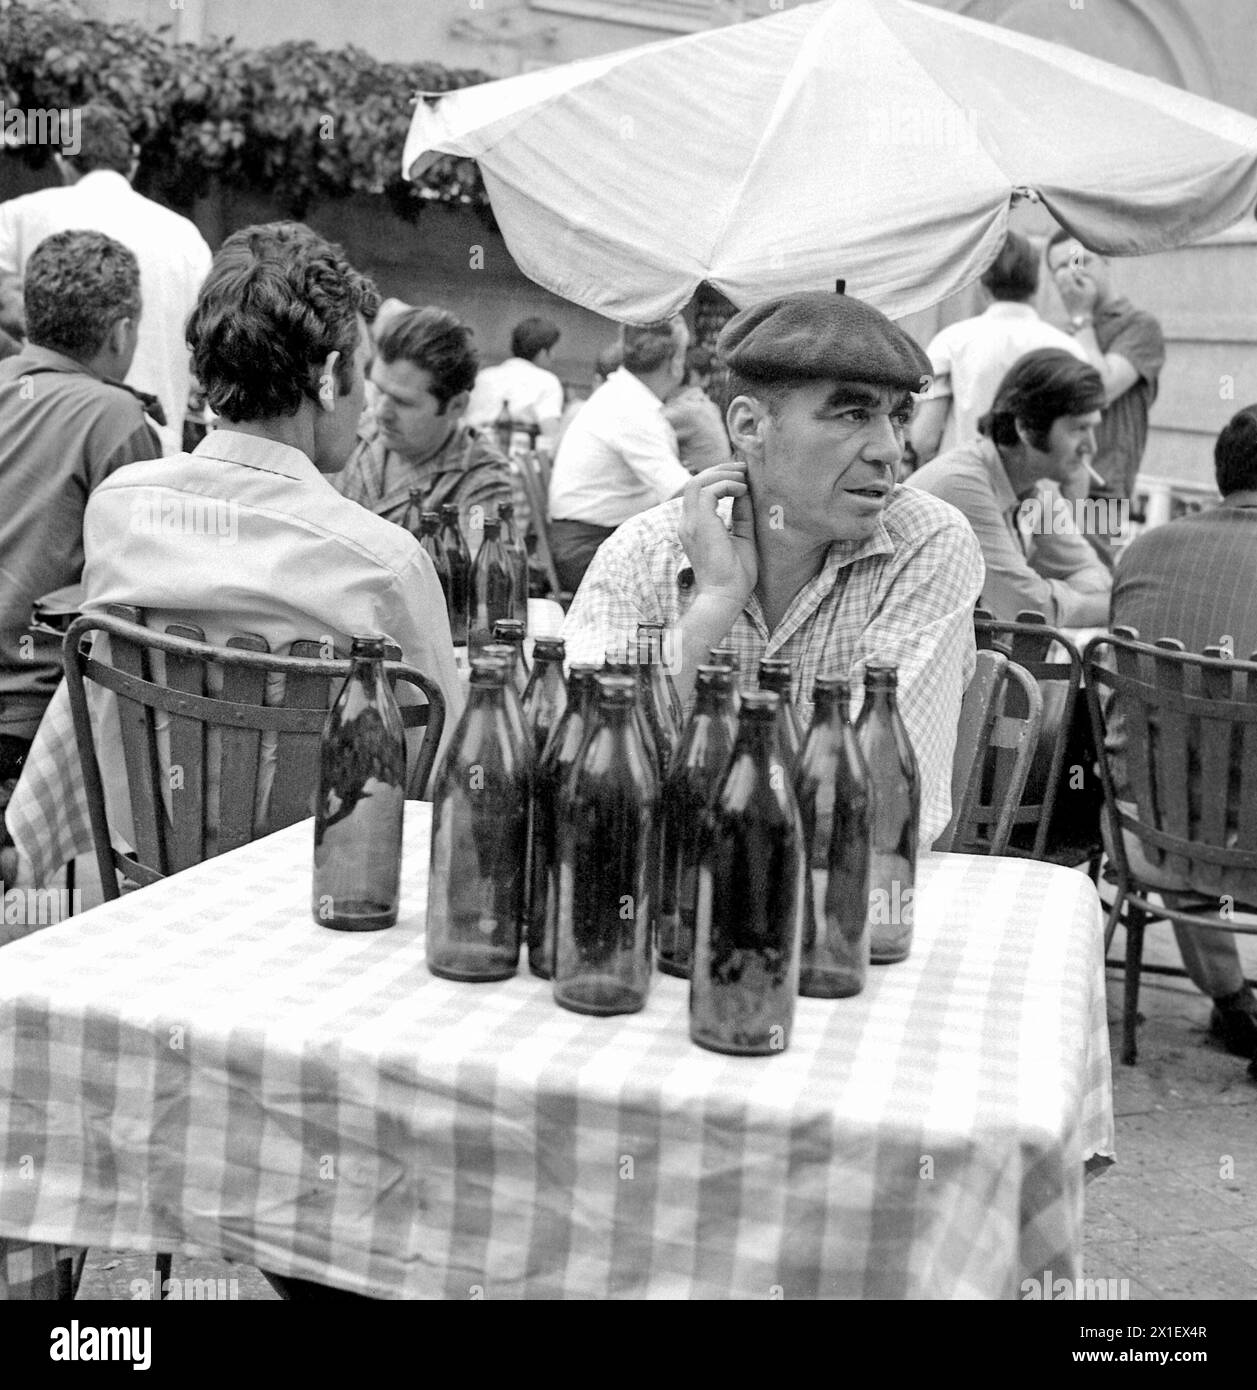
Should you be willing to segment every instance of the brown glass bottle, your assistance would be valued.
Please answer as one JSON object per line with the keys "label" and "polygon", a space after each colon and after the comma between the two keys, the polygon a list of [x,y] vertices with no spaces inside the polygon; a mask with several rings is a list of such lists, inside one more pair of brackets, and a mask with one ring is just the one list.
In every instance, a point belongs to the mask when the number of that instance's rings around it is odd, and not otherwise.
{"label": "brown glass bottle", "polygon": [[527,939],[529,967],[533,974],[546,979],[552,978],[555,934],[557,926],[557,806],[560,787],[579,756],[595,715],[597,667],[572,666],[566,690],[566,709],[542,752],[535,772],[530,854],[531,882]]}
{"label": "brown glass bottle", "polygon": [[509,978],[517,970],[524,910],[531,754],[508,717],[505,668],[497,660],[477,659],[472,662],[468,701],[439,769],[434,790],[426,952],[429,971],[441,977],[464,981],[488,981]]}
{"label": "brown glass bottle", "polygon": [[563,671],[565,645],[563,639],[549,638],[538,638],[534,645],[533,666],[521,697],[525,720],[532,733],[535,758],[539,759],[554,728],[562,717],[567,703],[566,684]]}
{"label": "brown glass bottle", "polygon": [[866,979],[870,948],[868,914],[870,803],[867,770],[849,719],[849,683],[844,677],[817,678],[813,691],[813,718],[798,759],[795,783],[808,857],[799,989],[803,996],[830,998],[859,994]]}
{"label": "brown glass bottle", "polygon": [[781,698],[778,711],[779,732],[784,756],[792,774],[797,762],[802,740],[802,734],[798,717],[793,701],[791,668],[789,661],[773,658],[761,659],[758,675],[759,689],[775,692]]}
{"label": "brown glass bottle", "polygon": [[492,641],[496,644],[510,645],[514,650],[515,656],[512,668],[512,679],[521,702],[531,673],[523,651],[526,632],[525,624],[515,619],[499,619],[493,624]]}
{"label": "brown glass bottle", "polygon": [[501,526],[501,537],[503,545],[512,561],[514,586],[511,617],[526,627],[528,600],[528,558],[523,537],[516,529],[514,502],[498,503],[497,511]]}
{"label": "brown glass bottle", "polygon": [[578,760],[560,789],[557,812],[559,881],[554,980],[554,997],[560,1005],[578,1012],[601,1014],[633,1012],[643,1007],[650,987],[652,945],[650,932],[652,883],[657,878],[658,860],[652,849],[660,789],[653,763],[640,738],[634,716],[636,684],[614,676],[598,676],[598,713]]}
{"label": "brown glass bottle", "polygon": [[404,799],[406,782],[406,754],[401,714],[384,672],[385,637],[353,636],[350,672],[327,716],[320,745],[320,772],[315,807],[312,911],[316,922],[334,929],[351,931],[380,929],[394,925],[398,913]]}
{"label": "brown glass bottle", "polygon": [[658,923],[658,966],[664,973],[685,978],[690,976],[694,943],[699,837],[703,816],[710,805],[733,750],[734,728],[728,716],[728,700],[733,674],[725,667],[700,666],[696,673],[696,701],[662,794],[662,870]]}
{"label": "brown glass bottle", "polygon": [[791,782],[782,757],[777,730],[778,698],[773,692],[759,691],[743,694],[735,749],[703,824],[700,839],[694,958],[690,994],[690,1037],[710,1050],[739,1054],[773,1054],[788,1047],[797,990],[806,862],[803,829]]}
{"label": "brown glass bottle", "polygon": [[420,515],[418,537],[420,546],[432,561],[445,599],[448,614],[451,609],[451,586],[449,564],[445,549],[440,539],[441,524],[439,514],[432,511],[423,511]]}
{"label": "brown glass bottle", "polygon": [[869,662],[865,670],[864,702],[855,726],[857,739],[868,769],[872,818],[869,889],[870,959],[875,965],[905,960],[911,948],[915,905],[915,875],[920,795],[919,773],[910,740],[897,706],[897,669],[893,664]]}
{"label": "brown glass bottle", "polygon": [[709,650],[710,664],[724,666],[732,672],[732,684],[730,694],[730,701],[733,714],[736,720],[741,701],[741,662],[739,653],[731,647],[719,646]]}
{"label": "brown glass bottle", "polygon": [[511,619],[514,583],[511,561],[500,539],[500,523],[495,519],[485,519],[483,540],[472,566],[470,584],[470,606],[468,640],[469,654],[474,657],[491,641],[495,624],[501,619]]}
{"label": "brown glass bottle", "polygon": [[449,574],[449,620],[453,646],[467,645],[470,604],[470,581],[471,561],[469,549],[460,524],[459,509],[457,503],[447,503],[440,507],[441,528],[440,541],[445,552]]}
{"label": "brown glass bottle", "polygon": [[664,695],[673,725],[678,735],[684,724],[684,711],[675,686],[673,670],[679,668],[677,655],[680,635],[675,629],[670,635],[665,624],[656,622],[638,623],[637,633],[639,662],[648,659],[661,667],[661,677]]}

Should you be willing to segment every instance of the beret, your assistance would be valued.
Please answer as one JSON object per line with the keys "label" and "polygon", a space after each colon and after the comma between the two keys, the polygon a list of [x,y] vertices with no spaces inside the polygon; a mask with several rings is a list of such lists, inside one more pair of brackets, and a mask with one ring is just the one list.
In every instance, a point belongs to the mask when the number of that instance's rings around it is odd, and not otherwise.
{"label": "beret", "polygon": [[912,338],[873,306],[840,292],[806,292],[783,296],[748,307],[729,320],[718,338],[717,353],[730,369],[748,378],[768,381],[795,378],[817,378],[866,383],[916,392],[927,389],[922,379],[933,375],[929,358]]}

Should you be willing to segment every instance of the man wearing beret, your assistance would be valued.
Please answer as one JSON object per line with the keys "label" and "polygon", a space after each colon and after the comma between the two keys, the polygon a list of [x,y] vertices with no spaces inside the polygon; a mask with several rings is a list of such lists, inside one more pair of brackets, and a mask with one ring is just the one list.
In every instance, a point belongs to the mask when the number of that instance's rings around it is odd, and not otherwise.
{"label": "man wearing beret", "polygon": [[[817,676],[850,676],[858,688],[868,661],[890,661],[899,666],[900,703],[922,774],[921,843],[930,845],[949,821],[951,765],[961,698],[974,664],[972,610],[982,586],[983,568],[976,540],[961,514],[940,500],[895,484],[905,433],[930,363],[914,341],[872,307],[840,292],[794,294],[748,308],[728,322],[717,347],[731,374],[726,417],[736,461],[699,473],[677,498],[626,522],[599,550],[571,607],[564,630],[571,661],[587,663],[631,642],[638,621],[663,622],[669,630],[677,692],[690,703],[697,669],[713,646],[727,641],[739,651],[743,673],[765,656],[791,661],[794,697],[802,716],[810,720],[812,687]],[[723,498],[734,499],[728,527],[717,508]]]}

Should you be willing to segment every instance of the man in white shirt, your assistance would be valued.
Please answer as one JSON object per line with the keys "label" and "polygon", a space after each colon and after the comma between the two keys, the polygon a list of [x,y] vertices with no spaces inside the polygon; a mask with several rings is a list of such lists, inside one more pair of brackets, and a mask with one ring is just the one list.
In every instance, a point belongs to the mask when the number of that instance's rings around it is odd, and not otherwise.
{"label": "man in white shirt", "polygon": [[135,356],[125,384],[156,398],[162,414],[153,416],[167,453],[179,450],[191,379],[184,327],[211,261],[210,249],[192,222],[134,191],[129,182],[135,163],[131,137],[120,115],[107,105],[88,105],[82,111],[80,147],[75,154],[55,157],[67,186],[40,190],[0,204],[0,271],[23,275],[28,258],[43,239],[60,231],[82,229],[104,232],[132,250],[140,265],[141,295],[144,309]]}
{"label": "man in white shirt", "polygon": [[1007,371],[1022,355],[1039,348],[1058,348],[1086,361],[1086,354],[1073,338],[1043,320],[1031,304],[1039,284],[1039,259],[1030,241],[1019,233],[1009,232],[995,261],[980,279],[993,301],[982,314],[947,326],[932,339],[927,350],[934,379],[913,420],[911,441],[919,463],[925,464],[940,453],[970,442],[978,435],[978,420],[990,409],[997,387]]}
{"label": "man in white shirt", "polygon": [[[84,517],[84,605],[93,609],[119,603],[145,608],[150,627],[193,622],[218,646],[240,632],[258,633],[280,655],[297,639],[322,639],[344,656],[352,634],[382,634],[443,690],[447,739],[465,703],[455,665],[443,593],[432,562],[407,531],[338,494],[327,476],[342,469],[355,444],[371,347],[368,323],[379,301],[374,286],[350,267],[339,251],[301,224],[277,223],[237,231],[218,252],[188,327],[197,373],[220,424],[189,454],[120,467],[93,492]],[[75,740],[63,684],[42,720],[5,819],[34,881],[91,845],[80,787],[67,784],[63,772]],[[113,693],[92,688],[93,712],[111,828],[128,841],[131,816]],[[256,812],[263,815],[270,785],[264,771]]]}
{"label": "man in white shirt", "polygon": [[529,317],[514,327],[511,342],[512,356],[496,366],[484,368],[479,372],[465,412],[465,423],[481,432],[490,429],[499,417],[505,403],[514,422],[537,425],[544,439],[554,439],[563,410],[564,396],[562,383],[551,369],[554,349],[560,337],[559,326],[546,318]]}
{"label": "man in white shirt", "polygon": [[558,577],[564,588],[574,593],[597,549],[621,523],[681,493],[691,476],[680,461],[675,433],[664,416],[664,402],[682,381],[689,334],[684,321],[677,317],[668,323],[643,327],[626,326],[622,332],[623,363],[591,396],[565,433],[555,459],[549,491],[550,543]]}

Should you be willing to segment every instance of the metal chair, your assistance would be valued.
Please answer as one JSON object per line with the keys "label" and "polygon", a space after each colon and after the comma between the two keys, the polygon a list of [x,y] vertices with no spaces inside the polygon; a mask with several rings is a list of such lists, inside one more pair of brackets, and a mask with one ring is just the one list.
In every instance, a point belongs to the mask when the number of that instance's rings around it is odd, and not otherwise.
{"label": "metal chair", "polygon": [[[1103,792],[1093,771],[1096,756],[1089,739],[1090,727],[1079,699],[1082,683],[1082,657],[1076,645],[1065,632],[1048,624],[1043,614],[1030,610],[1019,612],[1015,621],[998,621],[988,612],[979,608],[973,615],[977,648],[1001,651],[1035,678],[1043,698],[1043,720],[1021,804],[1016,812],[1007,854],[1070,866],[1087,865],[1093,878],[1097,876],[1104,847],[1098,824]],[[1068,805],[1058,798],[1068,770],[1070,774]],[[1075,785],[1073,769],[1081,769],[1081,785]]]}
{"label": "metal chair", "polygon": [[542,454],[535,451],[517,456],[517,466],[528,500],[533,520],[533,533],[536,539],[537,556],[543,568],[552,596],[566,611],[575,595],[562,588],[557,574],[549,541],[548,490],[549,467]]}
{"label": "metal chair", "polygon": [[[262,637],[243,633],[221,648],[206,643],[200,627],[173,624],[162,634],[145,627],[141,609],[115,605],[75,620],[64,642],[66,677],[103,890],[107,900],[120,896],[118,873],[142,887],[204,860],[211,853],[222,853],[309,816],[317,779],[320,736],[333,693],[351,669],[348,659],[321,659],[318,641],[296,641],[289,656],[272,655]],[[85,683],[89,681],[116,693],[135,842],[133,859],[113,848]],[[408,780],[408,797],[419,798],[424,793],[444,724],[446,703],[439,687],[420,672],[395,660],[385,664],[390,681],[417,688],[427,703],[402,705],[403,725],[425,731]],[[274,776],[263,816],[256,815],[263,736],[276,738]],[[161,788],[168,779],[159,750],[156,715],[160,710],[169,718],[169,767],[179,767],[181,776],[167,803]],[[84,650],[84,637],[97,632],[109,636],[109,661]],[[219,788],[216,824],[206,797],[215,773]],[[158,654],[163,658],[164,675],[155,675]],[[282,695],[276,695],[275,678],[282,677]]]}
{"label": "metal chair", "polygon": [[[1097,747],[1105,750],[1100,765],[1117,892],[1105,926],[1105,951],[1124,915],[1126,934],[1121,1060],[1129,1066],[1137,1061],[1136,1030],[1141,971],[1185,977],[1183,969],[1142,965],[1144,926],[1157,920],[1243,935],[1257,934],[1257,926],[1235,921],[1235,912],[1257,911],[1243,902],[1257,900],[1257,655],[1248,662],[1225,658],[1217,647],[1202,655],[1186,653],[1176,640],[1143,643],[1132,629],[1118,627],[1113,634],[1092,638],[1084,653],[1087,704]],[[1150,871],[1190,888],[1160,888],[1147,868],[1141,877],[1132,867],[1123,830],[1135,840]],[[1109,741],[1119,726],[1123,729],[1124,786],[1116,785]]]}
{"label": "metal chair", "polygon": [[994,855],[1005,853],[1034,752],[1042,716],[1042,697],[1032,676],[1000,652],[978,651],[975,672],[962,701],[953,766],[951,820],[933,847],[937,850]]}

